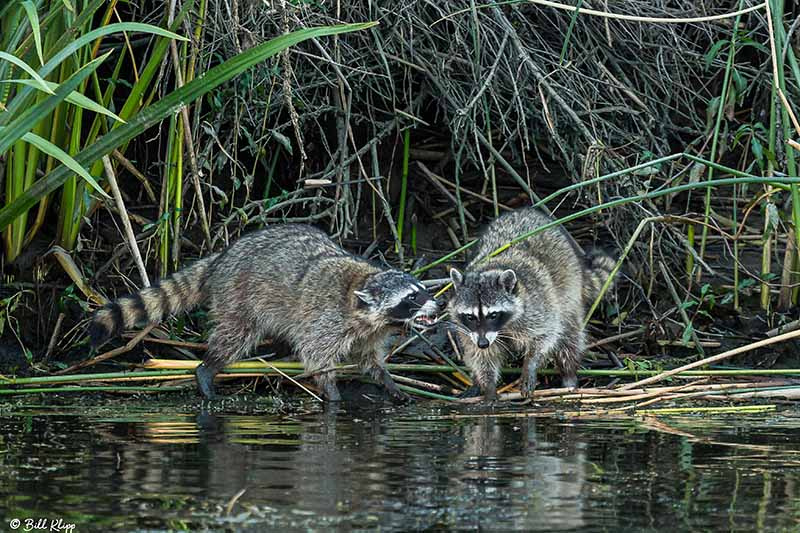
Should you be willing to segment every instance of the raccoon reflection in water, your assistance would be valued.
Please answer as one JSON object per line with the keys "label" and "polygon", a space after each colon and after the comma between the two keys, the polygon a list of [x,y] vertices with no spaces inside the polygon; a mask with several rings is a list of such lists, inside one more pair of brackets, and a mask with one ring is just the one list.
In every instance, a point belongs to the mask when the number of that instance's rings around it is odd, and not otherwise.
{"label": "raccoon reflection in water", "polygon": [[481,235],[464,273],[454,269],[449,271],[455,292],[448,305],[452,326],[463,350],[465,363],[471,371],[476,385],[469,393],[476,396],[482,392],[486,401],[494,401],[501,367],[509,354],[524,356],[521,389],[523,395],[529,396],[535,389],[537,369],[552,359],[561,375],[565,387],[577,387],[577,371],[585,344],[583,321],[587,304],[594,300],[613,269],[616,261],[601,251],[583,252],[562,227],[548,228],[514,245],[495,257],[488,257],[492,252],[516,238],[553,220],[536,208],[524,208],[504,215],[489,224]]}
{"label": "raccoon reflection in water", "polygon": [[196,373],[199,390],[207,399],[214,396],[213,379],[223,367],[243,357],[266,336],[282,338],[294,346],[307,372],[313,374],[317,384],[327,400],[336,402],[340,397],[332,367],[352,354],[364,372],[384,385],[394,401],[404,401],[408,397],[395,384],[385,367],[389,336],[399,328],[412,325],[429,326],[434,322],[439,307],[420,282],[410,275],[398,270],[386,270],[345,251],[320,230],[307,225],[286,224],[272,226],[244,236],[225,250],[202,259],[138,293],[122,297],[98,310],[90,323],[89,333],[94,347],[138,324],[157,323],[170,315],[203,304],[208,305],[213,321],[208,351]]}

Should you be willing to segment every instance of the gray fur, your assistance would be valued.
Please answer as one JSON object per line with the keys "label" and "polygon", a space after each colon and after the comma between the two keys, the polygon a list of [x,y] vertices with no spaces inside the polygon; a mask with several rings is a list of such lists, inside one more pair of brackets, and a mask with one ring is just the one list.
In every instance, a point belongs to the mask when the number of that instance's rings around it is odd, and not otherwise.
{"label": "gray fur", "polygon": [[[472,370],[473,379],[488,400],[494,400],[501,368],[507,356],[520,355],[524,357],[521,389],[524,395],[531,395],[535,387],[537,369],[553,359],[566,387],[577,386],[576,374],[585,345],[585,335],[582,323],[587,306],[594,300],[614,265],[613,259],[597,250],[585,255],[562,227],[549,228],[509,248],[497,256],[484,260],[490,253],[517,237],[552,221],[547,215],[534,208],[524,208],[504,215],[490,224],[480,237],[472,258],[462,273],[451,269],[454,292],[448,306],[450,317],[464,352],[464,362]],[[501,318],[491,319],[493,311]]]}
{"label": "gray fur", "polygon": [[[339,400],[333,367],[348,356],[352,357],[364,372],[386,385],[393,397],[403,397],[386,370],[384,361],[388,353],[388,338],[392,331],[416,321],[429,323],[438,310],[436,303],[414,277],[397,270],[384,270],[343,250],[322,231],[307,225],[286,224],[273,226],[244,236],[208,264],[200,294],[179,304],[180,292],[165,294],[161,305],[171,313],[191,307],[201,301],[207,302],[213,321],[207,354],[197,373],[200,390],[208,397],[213,395],[212,379],[224,366],[246,356],[264,336],[284,338],[293,345],[308,373],[312,373],[327,399]],[[169,279],[187,279],[180,271]],[[401,299],[413,294],[415,301]],[[129,327],[132,321],[125,319],[125,326]]]}

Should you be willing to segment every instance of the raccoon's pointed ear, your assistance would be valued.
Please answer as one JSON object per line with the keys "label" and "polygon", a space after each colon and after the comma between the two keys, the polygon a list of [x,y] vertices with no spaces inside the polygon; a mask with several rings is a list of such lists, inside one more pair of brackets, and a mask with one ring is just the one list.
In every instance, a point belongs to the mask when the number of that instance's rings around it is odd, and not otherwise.
{"label": "raccoon's pointed ear", "polygon": [[367,292],[363,291],[354,291],[354,293],[359,299],[361,301],[366,304],[371,304],[373,303],[373,299],[371,295]]}
{"label": "raccoon's pointed ear", "polygon": [[509,268],[501,273],[499,278],[501,286],[509,293],[513,293],[516,287],[517,283],[517,277],[514,271]]}
{"label": "raccoon's pointed ear", "polygon": [[456,289],[463,285],[464,278],[461,272],[454,268],[450,268],[450,277],[454,287]]}

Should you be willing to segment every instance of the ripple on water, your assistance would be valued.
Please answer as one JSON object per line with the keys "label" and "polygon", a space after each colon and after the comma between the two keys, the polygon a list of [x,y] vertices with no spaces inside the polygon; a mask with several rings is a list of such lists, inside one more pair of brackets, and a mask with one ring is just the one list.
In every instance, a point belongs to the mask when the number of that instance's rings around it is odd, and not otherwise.
{"label": "ripple on water", "polygon": [[[229,404],[209,412],[192,405],[109,402],[93,406],[3,405],[0,409],[0,511],[6,518],[44,517],[107,525],[109,529],[235,528],[256,531],[273,528],[382,528],[386,529],[467,528],[537,530],[602,529],[626,530],[709,529],[734,525],[736,529],[789,530],[800,529],[800,451],[796,445],[800,418],[797,409],[763,415],[638,419],[560,420],[509,414],[499,417],[476,409],[462,410],[422,403],[403,409],[365,409],[355,406],[327,412],[314,405],[302,404],[279,409],[265,404]],[[229,501],[246,488],[227,515]]]}

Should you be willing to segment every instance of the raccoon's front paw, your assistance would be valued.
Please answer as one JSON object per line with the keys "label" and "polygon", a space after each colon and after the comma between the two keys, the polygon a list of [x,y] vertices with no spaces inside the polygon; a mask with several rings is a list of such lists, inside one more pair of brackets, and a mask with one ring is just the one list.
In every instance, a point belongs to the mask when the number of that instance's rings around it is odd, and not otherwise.
{"label": "raccoon's front paw", "polygon": [[536,385],[536,380],[535,375],[532,379],[528,376],[523,376],[520,385],[520,391],[521,395],[525,398],[532,398],[535,391]]}
{"label": "raccoon's front paw", "polygon": [[565,376],[567,377],[562,376],[562,388],[575,389],[579,386],[578,385],[577,376]]}
{"label": "raccoon's front paw", "polygon": [[323,395],[325,402],[341,402],[342,398],[339,390],[336,384],[332,382],[325,382],[322,386]]}
{"label": "raccoon's front paw", "polygon": [[396,388],[393,390],[389,389],[388,391],[390,400],[393,404],[398,405],[403,405],[408,404],[413,402],[414,400],[410,395]]}
{"label": "raccoon's front paw", "polygon": [[486,390],[483,395],[483,403],[492,406],[498,402],[498,395],[495,387],[491,387]]}
{"label": "raccoon's front paw", "polygon": [[481,390],[479,385],[475,384],[465,390],[465,391],[458,395],[458,398],[471,398],[478,397],[482,395]]}
{"label": "raccoon's front paw", "polygon": [[216,398],[213,384],[216,373],[202,363],[196,368],[196,377],[199,390],[206,400],[212,400]]}

